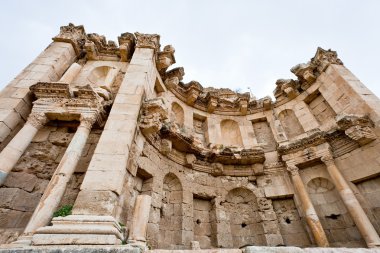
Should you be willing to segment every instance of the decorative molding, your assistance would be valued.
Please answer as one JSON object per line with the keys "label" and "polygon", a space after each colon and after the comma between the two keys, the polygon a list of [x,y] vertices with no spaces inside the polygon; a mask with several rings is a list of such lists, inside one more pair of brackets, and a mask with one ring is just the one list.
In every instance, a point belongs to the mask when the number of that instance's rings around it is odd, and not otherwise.
{"label": "decorative molding", "polygon": [[283,104],[299,95],[303,91],[310,87],[327,67],[331,64],[343,65],[342,61],[338,57],[336,51],[329,50],[325,50],[319,47],[314,57],[307,63],[302,63],[292,67],[290,71],[297,76],[297,80],[289,79],[281,79],[277,80],[276,84],[276,88],[274,91],[274,95],[276,98],[276,104]]}
{"label": "decorative molding", "polygon": [[98,95],[91,85],[78,86],[71,88],[69,84],[53,82],[38,82],[30,87],[30,91],[37,97],[37,100],[33,102],[33,109],[34,111],[46,114],[53,120],[62,120],[66,121],[71,120],[79,120],[82,113],[94,115],[98,125],[102,126],[106,117],[106,108],[112,104],[112,100],[106,100],[102,97]]}
{"label": "decorative molding", "polygon": [[[163,98],[158,98],[145,101],[142,107],[139,125],[141,131],[148,141],[159,150],[163,154],[167,156],[171,159],[189,167],[193,167],[197,160],[208,164],[217,163],[228,165],[245,165],[262,164],[265,160],[265,155],[263,150],[260,146],[249,148],[231,146],[213,145],[206,147],[196,139],[194,131],[183,127],[179,127],[176,123],[168,121],[168,109]],[[187,158],[183,155],[177,156],[183,152],[191,155],[196,158],[194,162],[189,163]]]}

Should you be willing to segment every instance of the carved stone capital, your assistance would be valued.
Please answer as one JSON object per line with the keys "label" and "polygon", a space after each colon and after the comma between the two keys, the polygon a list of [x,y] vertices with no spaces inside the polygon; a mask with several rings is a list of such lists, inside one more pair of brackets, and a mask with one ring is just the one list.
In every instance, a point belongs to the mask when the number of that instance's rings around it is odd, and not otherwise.
{"label": "carved stone capital", "polygon": [[326,166],[333,165],[334,163],[334,158],[332,154],[330,153],[328,153],[326,154],[321,157],[321,161],[324,163],[325,163]]}
{"label": "carved stone capital", "polygon": [[96,115],[94,114],[81,114],[80,119],[80,127],[84,127],[90,130],[95,122],[96,122]]}
{"label": "carved stone capital", "polygon": [[158,52],[160,47],[160,36],[157,34],[142,34],[137,32],[135,33],[137,44],[136,42],[136,47],[139,48],[150,48],[156,50],[156,52]]}
{"label": "carved stone capital", "polygon": [[336,51],[332,51],[331,49],[325,50],[322,48],[320,47],[319,46],[315,55],[311,60],[311,65],[312,63],[316,67],[319,72],[321,72],[325,70],[329,64],[332,64],[343,65],[343,62],[339,59]]}
{"label": "carved stone capital", "polygon": [[40,129],[48,122],[48,118],[46,117],[45,113],[39,112],[32,112],[29,116],[27,120],[27,124],[28,123],[38,129]]}
{"label": "carved stone capital", "polygon": [[287,165],[287,171],[289,171],[292,176],[300,175],[299,174],[299,168],[297,166],[293,165]]}
{"label": "carved stone capital", "polygon": [[52,41],[71,43],[78,57],[80,55],[81,51],[86,39],[86,36],[84,28],[82,25],[78,26],[73,25],[75,24],[69,23],[69,25],[60,27],[60,33],[52,39],[54,40]]}

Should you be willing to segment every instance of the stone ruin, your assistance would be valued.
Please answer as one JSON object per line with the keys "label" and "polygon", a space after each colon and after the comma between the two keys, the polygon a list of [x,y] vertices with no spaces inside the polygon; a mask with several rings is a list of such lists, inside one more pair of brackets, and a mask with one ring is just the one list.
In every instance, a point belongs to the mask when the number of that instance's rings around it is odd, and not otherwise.
{"label": "stone ruin", "polygon": [[335,51],[318,48],[312,60],[291,68],[296,79],[279,79],[274,90],[274,102],[269,96],[259,99],[227,89],[205,88],[198,82],[183,83],[184,67],[169,68],[176,62],[172,45],[161,48],[158,34],[124,33],[118,37],[118,44],[94,33],[88,35],[83,27],[71,24],[62,27],[50,45],[12,81],[0,93],[0,234],[1,252],[98,252],[184,252],[270,252],[375,252],[380,245],[380,139],[380,101],[345,67]]}

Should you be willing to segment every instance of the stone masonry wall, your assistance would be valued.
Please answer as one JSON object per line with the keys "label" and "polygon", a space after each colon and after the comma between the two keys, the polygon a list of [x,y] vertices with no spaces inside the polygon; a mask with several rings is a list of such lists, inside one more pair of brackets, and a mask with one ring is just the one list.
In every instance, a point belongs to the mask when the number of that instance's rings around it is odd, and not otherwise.
{"label": "stone masonry wall", "polygon": [[[21,232],[22,233],[50,180],[75,132],[76,127],[60,126],[51,121],[50,126],[43,127],[37,134],[6,180],[4,184],[0,189],[0,244],[13,242]],[[81,159],[75,172],[69,183],[59,208],[65,205],[73,205],[77,195],[89,162],[91,158],[101,133],[101,130],[92,130],[89,137]]]}

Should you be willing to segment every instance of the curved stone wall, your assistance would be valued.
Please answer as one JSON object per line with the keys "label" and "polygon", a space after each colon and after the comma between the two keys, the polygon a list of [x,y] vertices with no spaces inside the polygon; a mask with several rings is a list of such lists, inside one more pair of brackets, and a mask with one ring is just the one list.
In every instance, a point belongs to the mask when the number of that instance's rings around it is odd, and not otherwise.
{"label": "curved stone wall", "polygon": [[[7,105],[2,122],[0,164],[0,226],[2,243],[17,240],[16,244],[49,245],[112,245],[125,243],[139,248],[178,249],[240,248],[248,246],[351,247],[376,247],[380,245],[380,224],[379,141],[380,101],[343,64],[334,51],[318,48],[314,57],[306,64],[299,64],[291,69],[297,79],[280,79],[275,83],[274,101],[269,97],[258,99],[226,89],[205,88],[198,82],[183,83],[184,68],[170,68],[175,62],[174,49],[171,45],[160,48],[158,34],[124,33],[119,37],[119,46],[97,34],[86,34],[83,27],[71,25],[62,27],[53,44],[41,55],[60,61],[58,74],[48,80],[45,75],[24,87],[28,94],[20,99],[29,105],[23,111],[17,104],[9,104],[22,85],[12,82],[0,97],[0,105]],[[65,217],[51,217],[64,205],[70,205],[71,212]],[[18,114],[12,122],[9,116],[12,110]],[[33,196],[33,204],[27,205],[27,196]]]}

